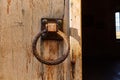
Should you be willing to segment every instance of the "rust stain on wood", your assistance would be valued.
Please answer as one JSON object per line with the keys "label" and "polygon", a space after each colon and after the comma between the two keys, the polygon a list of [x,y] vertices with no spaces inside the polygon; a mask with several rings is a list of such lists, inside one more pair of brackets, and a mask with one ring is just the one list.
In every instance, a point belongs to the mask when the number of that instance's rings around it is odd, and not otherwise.
{"label": "rust stain on wood", "polygon": [[9,14],[9,9],[11,2],[11,0],[7,0],[8,4],[7,5],[7,14]]}
{"label": "rust stain on wood", "polygon": [[26,58],[27,56],[27,61],[30,65],[32,58],[31,60],[32,57],[32,53],[31,55],[32,51],[31,50],[30,52],[31,48],[26,48],[26,54],[27,52]]}
{"label": "rust stain on wood", "polygon": [[32,48],[26,47],[26,72],[30,71],[29,70],[29,63],[30,65],[32,58],[31,60],[32,57],[32,53],[31,55],[32,51],[30,51],[31,49]]}
{"label": "rust stain on wood", "polygon": [[75,72],[76,60],[76,52],[75,54],[74,50],[72,50],[72,58],[71,62],[72,72],[72,77],[74,80],[75,76]]}

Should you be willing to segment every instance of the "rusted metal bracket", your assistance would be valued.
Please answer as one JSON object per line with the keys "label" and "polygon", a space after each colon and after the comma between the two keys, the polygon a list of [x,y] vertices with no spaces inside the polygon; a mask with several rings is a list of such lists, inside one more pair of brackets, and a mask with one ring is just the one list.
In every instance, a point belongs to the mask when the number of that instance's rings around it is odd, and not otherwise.
{"label": "rusted metal bracket", "polygon": [[44,40],[63,40],[63,38],[57,34],[57,32],[58,30],[63,31],[63,19],[55,18],[42,18],[41,21],[41,31],[45,30],[46,28],[47,32],[45,33],[43,33],[45,34],[41,36],[41,39]]}

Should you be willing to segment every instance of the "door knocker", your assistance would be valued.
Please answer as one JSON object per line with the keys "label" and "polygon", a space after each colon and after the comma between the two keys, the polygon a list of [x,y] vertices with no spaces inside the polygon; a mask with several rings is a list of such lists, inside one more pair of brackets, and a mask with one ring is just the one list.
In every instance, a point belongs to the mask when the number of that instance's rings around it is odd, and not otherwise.
{"label": "door knocker", "polygon": [[[61,27],[63,23],[63,20],[61,19],[56,19],[42,18],[41,21],[41,32],[38,33],[34,38],[32,44],[32,50],[35,57],[42,63],[49,65],[56,65],[62,63],[67,57],[69,53],[70,48],[68,39],[66,35],[62,32],[62,28]],[[65,49],[62,56],[57,59],[49,61],[50,60],[46,60],[44,59],[39,55],[37,50],[36,47],[37,42],[40,37],[41,37],[42,40],[63,40],[65,45]]]}

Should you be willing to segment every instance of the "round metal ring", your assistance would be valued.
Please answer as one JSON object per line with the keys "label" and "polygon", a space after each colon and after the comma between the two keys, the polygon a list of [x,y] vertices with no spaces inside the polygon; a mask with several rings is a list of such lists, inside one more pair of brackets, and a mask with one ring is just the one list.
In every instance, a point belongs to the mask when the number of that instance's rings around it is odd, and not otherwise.
{"label": "round metal ring", "polygon": [[40,32],[34,37],[32,44],[32,50],[35,57],[42,63],[49,65],[56,65],[62,63],[67,57],[69,53],[70,48],[68,39],[67,38],[67,37],[62,31],[58,30],[57,34],[61,36],[63,39],[66,46],[64,52],[63,51],[64,54],[60,57],[54,60],[51,60],[51,61],[43,59],[38,53],[37,48],[36,50],[36,45],[38,40],[42,34],[46,32],[46,30],[44,30]]}

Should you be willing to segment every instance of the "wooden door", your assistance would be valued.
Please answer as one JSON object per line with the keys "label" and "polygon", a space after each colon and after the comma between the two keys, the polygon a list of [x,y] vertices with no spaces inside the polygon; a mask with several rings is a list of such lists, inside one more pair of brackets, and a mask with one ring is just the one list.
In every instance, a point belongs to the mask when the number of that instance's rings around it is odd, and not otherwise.
{"label": "wooden door", "polygon": [[[81,48],[82,44],[81,29],[81,0],[0,0],[0,80],[82,80],[82,52]],[[34,37],[40,30],[41,26],[41,21],[40,23],[41,18],[63,18],[64,20],[64,24],[63,31],[68,37],[70,45],[70,51],[69,55],[66,60],[62,63],[58,65],[46,65],[41,63],[36,59],[32,53],[32,41]],[[45,57],[45,58],[54,59],[62,55],[62,54],[64,43],[59,41],[51,40],[52,41],[47,40],[49,41],[44,41],[38,42],[38,43],[37,47],[40,54]],[[45,53],[43,54],[40,53]]]}

